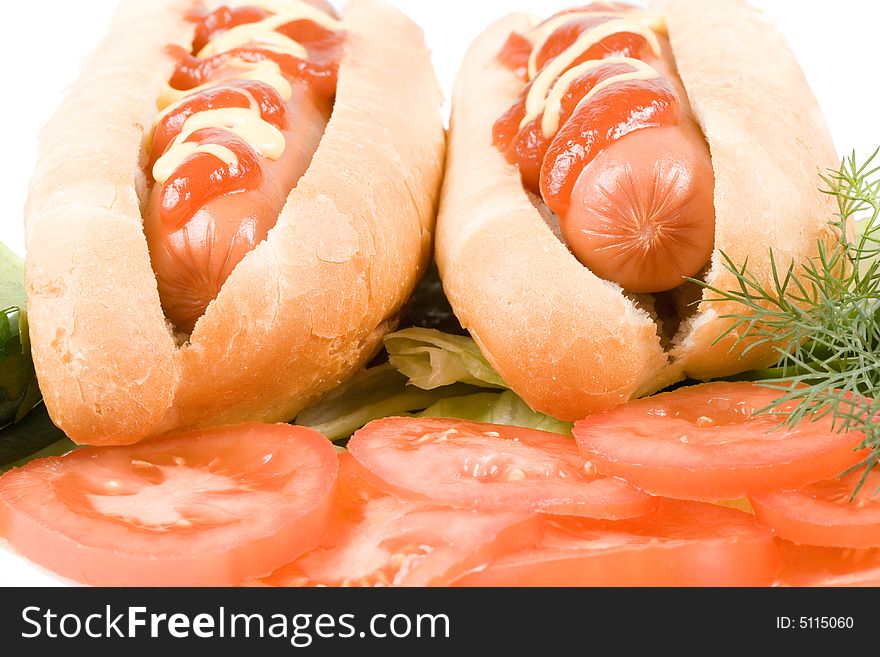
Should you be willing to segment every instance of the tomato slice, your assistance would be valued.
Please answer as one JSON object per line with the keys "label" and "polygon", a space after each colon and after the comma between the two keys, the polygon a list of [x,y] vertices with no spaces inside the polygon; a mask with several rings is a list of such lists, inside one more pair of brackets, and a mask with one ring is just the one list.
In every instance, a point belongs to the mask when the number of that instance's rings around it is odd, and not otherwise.
{"label": "tomato slice", "polygon": [[743,512],[710,504],[676,500],[662,500],[656,510],[643,518],[618,521],[593,520],[578,518],[546,517],[544,537],[538,546],[498,559],[456,581],[457,586],[755,586],[771,584],[778,568],[779,560],[771,531],[757,523],[753,517]]}
{"label": "tomato slice", "polygon": [[350,452],[377,486],[402,497],[427,500],[460,508],[491,510],[513,509],[602,518],[628,518],[645,514],[655,506],[656,501],[622,480],[598,476],[592,468],[587,468],[572,439],[556,434],[536,430],[458,420],[409,418],[388,418],[372,422],[354,434],[348,445]]}
{"label": "tomato slice", "polygon": [[780,539],[776,540],[782,562],[782,566],[777,579],[778,584],[788,586],[836,587],[847,586],[880,587],[880,549],[870,549],[864,550],[845,548],[806,546]]}
{"label": "tomato slice", "polygon": [[130,446],[79,449],[62,457],[37,460],[0,476],[0,532],[26,557],[66,577],[94,585],[226,585],[266,574],[317,544],[326,530],[331,514],[338,461],[334,447],[321,434],[302,427],[254,423],[182,434]]}
{"label": "tomato slice", "polygon": [[[779,398],[779,391],[744,382],[718,382],[688,387],[631,402],[577,422],[573,431],[582,452],[602,474],[621,477],[652,494],[684,499],[710,501],[741,498],[748,494],[798,487],[835,476],[864,459],[864,451],[856,451],[864,436],[861,432],[839,433],[833,428],[831,417],[811,421],[806,420],[791,428],[781,426],[780,414],[754,414]],[[790,404],[775,408],[778,413],[791,411]]]}
{"label": "tomato slice", "polygon": [[751,496],[750,500],[758,520],[774,529],[778,536],[801,544],[848,548],[880,548],[880,470],[875,468],[870,473],[854,499],[849,501],[863,474],[864,470],[854,470],[841,478],[815,483],[798,490],[780,491]]}
{"label": "tomato slice", "polygon": [[421,586],[446,584],[454,577],[485,563],[496,555],[518,548],[537,539],[538,523],[534,514],[518,511],[481,512],[444,507],[425,502],[403,501],[382,492],[361,478],[350,454],[344,454],[340,460],[337,514],[321,545],[263,580],[264,584],[279,586],[377,586]]}

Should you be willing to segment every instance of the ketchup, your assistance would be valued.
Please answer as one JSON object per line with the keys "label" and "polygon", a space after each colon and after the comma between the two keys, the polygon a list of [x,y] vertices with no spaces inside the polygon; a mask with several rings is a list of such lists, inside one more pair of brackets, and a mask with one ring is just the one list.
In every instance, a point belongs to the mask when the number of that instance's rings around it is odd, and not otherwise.
{"label": "ketchup", "polygon": [[339,57],[341,53],[342,36],[307,20],[299,20],[280,27],[276,31],[302,44],[308,50],[309,56],[306,60],[256,45],[248,45],[206,58],[200,58],[179,48],[171,50],[178,62],[170,81],[172,88],[183,90],[195,88],[213,80],[229,63],[231,59],[237,58],[251,63],[266,60],[274,61],[288,78],[301,79],[316,87],[316,93],[332,95],[336,87]]}
{"label": "ketchup", "polygon": [[532,48],[532,44],[523,36],[513,31],[509,36],[502,49],[499,54],[499,59],[502,64],[515,72],[520,78],[527,79],[527,68]]}
{"label": "ketchup", "polygon": [[[632,72],[632,67],[618,63],[610,63],[587,71],[573,81],[562,99],[558,131],[550,135],[543,135],[540,115],[520,128],[526,113],[526,99],[536,79],[529,82],[513,106],[497,120],[493,128],[493,140],[509,162],[518,165],[526,189],[542,195],[549,208],[558,213],[566,211],[574,184],[582,170],[607,146],[635,130],[676,124],[679,116],[678,99],[671,85],[663,79],[633,80],[607,87],[576,110],[578,103],[599,83],[613,76]],[[536,62],[538,73],[551,61],[576,42],[582,34],[615,18],[600,13],[614,8],[610,5],[594,5],[590,7],[570,10],[564,13],[595,11],[597,16],[575,17],[554,30],[537,52]],[[566,70],[588,61],[620,56],[649,62],[655,56],[643,35],[621,32],[602,39],[575,59]],[[522,37],[508,39],[499,56],[501,62],[516,73],[524,67],[523,42],[533,46]]]}
{"label": "ketchup", "polygon": [[[190,156],[162,186],[160,214],[162,220],[176,227],[182,226],[201,207],[210,199],[227,194],[255,189],[262,181],[262,167],[257,154],[248,143],[228,131],[218,128],[209,128],[196,131],[184,141],[202,144],[216,144],[227,148],[237,157],[237,165],[233,167],[207,153],[196,153]],[[209,180],[213,183],[209,186],[203,183]]]}
{"label": "ketchup", "polygon": [[[586,61],[614,56],[622,56],[640,59],[650,59],[652,55],[650,49],[643,36],[625,32],[609,35],[587,50],[575,61],[573,65]],[[536,61],[538,71],[550,60],[556,57],[573,44],[582,34],[599,25],[611,21],[613,17],[603,16],[573,19],[556,29],[537,54]]]}
{"label": "ketchup", "polygon": [[[258,103],[262,118],[282,131],[290,130],[292,121],[285,102],[276,89],[261,81],[228,79],[239,71],[233,59],[254,64],[268,59],[276,64],[283,76],[292,84],[306,84],[315,97],[330,103],[335,92],[342,41],[341,35],[310,20],[299,19],[279,27],[275,30],[301,44],[309,55],[304,59],[255,44],[250,44],[201,59],[196,55],[216,37],[230,28],[267,19],[273,13],[259,7],[222,7],[204,15],[191,14],[189,18],[196,24],[192,52],[173,46],[168,49],[178,62],[169,83],[173,89],[185,91],[216,82],[214,86],[188,96],[159,121],[155,130],[148,162],[150,169],[180,133],[187,119],[197,113],[206,110],[249,107],[254,100]],[[184,225],[200,207],[215,197],[255,189],[262,179],[262,160],[251,146],[230,131],[218,128],[194,132],[184,141],[223,146],[238,157],[238,166],[230,166],[211,154],[198,152],[188,156],[169,178],[161,184],[161,218],[175,228]]]}
{"label": "ketchup", "polygon": [[259,103],[262,118],[282,131],[290,127],[290,119],[286,104],[274,88],[262,82],[254,80],[231,80],[188,97],[160,119],[154,132],[151,159],[149,163],[150,168],[171,142],[181,131],[186,120],[200,111],[224,108],[249,108],[252,98]]}
{"label": "ketchup", "polygon": [[244,24],[258,22],[270,16],[270,12],[262,8],[253,6],[234,7],[232,8],[223,6],[205,15],[193,14],[189,17],[196,24],[193,45],[193,52],[197,52],[204,48],[216,35],[231,28]]}
{"label": "ketchup", "polygon": [[603,150],[613,142],[637,130],[678,124],[679,111],[675,92],[666,80],[657,79],[644,81],[631,81],[607,87],[579,110],[565,123],[545,152],[540,172],[540,191],[549,208],[560,215],[567,212],[575,183],[583,170]]}
{"label": "ketchup", "polygon": [[493,125],[493,141],[508,161],[517,165],[525,188],[539,195],[557,218],[560,234],[573,255],[596,275],[632,293],[654,293],[672,289],[699,273],[714,252],[714,176],[708,144],[693,116],[669,53],[668,41],[650,26],[651,15],[618,4],[592,5],[557,14],[531,30],[526,37],[510,37],[499,55],[499,61],[527,81],[517,100]]}

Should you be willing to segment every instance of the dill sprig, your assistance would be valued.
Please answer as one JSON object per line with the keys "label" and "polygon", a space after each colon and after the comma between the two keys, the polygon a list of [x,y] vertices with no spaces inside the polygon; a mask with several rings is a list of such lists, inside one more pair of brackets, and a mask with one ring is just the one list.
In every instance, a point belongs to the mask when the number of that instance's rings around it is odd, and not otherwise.
{"label": "dill sprig", "polygon": [[880,462],[880,220],[880,149],[860,164],[854,153],[843,159],[840,168],[822,177],[826,187],[823,191],[836,198],[838,211],[831,221],[838,237],[830,244],[819,239],[817,257],[802,263],[781,264],[770,250],[772,281],[769,286],[750,272],[748,262],[738,264],[722,253],[724,266],[737,278],[732,290],[722,290],[703,282],[695,281],[715,294],[709,301],[738,303],[742,309],[722,316],[734,320],[719,340],[736,331],[739,343],[748,339],[745,351],[770,344],[781,356],[774,368],[749,373],[748,378],[780,391],[780,397],[760,412],[771,413],[782,404],[793,404],[783,415],[783,424],[792,426],[804,420],[831,416],[836,431],[861,431],[865,436],[862,446],[868,450],[866,458],[852,469],[865,468],[855,492],[859,489],[873,466]]}

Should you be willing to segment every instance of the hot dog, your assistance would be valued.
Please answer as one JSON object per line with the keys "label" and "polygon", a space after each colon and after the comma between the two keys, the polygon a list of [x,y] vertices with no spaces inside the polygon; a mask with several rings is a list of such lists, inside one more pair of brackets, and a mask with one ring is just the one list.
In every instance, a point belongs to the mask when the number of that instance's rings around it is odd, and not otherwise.
{"label": "hot dog", "polygon": [[106,37],[44,132],[26,210],[27,256],[26,275],[34,359],[47,408],[56,424],[78,443],[127,444],[175,429],[214,426],[245,420],[287,421],[310,400],[338,384],[372,357],[427,264],[443,159],[444,133],[439,111],[440,97],[420,30],[398,12],[375,0],[354,0],[340,17],[324,3],[295,0],[216,0],[205,6],[190,0],[124,1]]}
{"label": "hot dog", "polygon": [[685,377],[704,379],[732,374],[772,363],[777,356],[771,343],[748,348],[751,343],[730,331],[732,308],[710,302],[713,293],[685,281],[691,276],[723,290],[737,286],[724,258],[751,268],[762,282],[772,282],[771,248],[782,271],[817,254],[819,242],[830,243],[834,207],[818,188],[819,175],[838,162],[816,102],[793,55],[763,17],[742,0],[671,1],[645,12],[616,2],[576,8],[543,20],[515,14],[494,24],[472,45],[456,81],[447,167],[439,213],[436,254],[444,288],[459,319],[504,379],[536,410],[569,420],[659,389]]}

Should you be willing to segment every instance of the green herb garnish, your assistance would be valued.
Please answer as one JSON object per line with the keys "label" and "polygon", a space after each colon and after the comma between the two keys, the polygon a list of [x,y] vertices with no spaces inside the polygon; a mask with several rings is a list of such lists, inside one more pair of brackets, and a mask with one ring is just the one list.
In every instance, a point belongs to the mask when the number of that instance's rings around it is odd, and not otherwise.
{"label": "green herb garnish", "polygon": [[739,265],[723,254],[725,267],[736,277],[738,288],[725,291],[695,280],[718,296],[709,301],[738,303],[743,310],[722,316],[734,320],[720,339],[735,331],[740,333],[737,343],[750,340],[746,350],[769,344],[780,354],[780,362],[772,369],[750,373],[749,377],[780,391],[780,398],[760,412],[771,412],[780,404],[793,403],[793,410],[785,416],[784,424],[792,426],[805,419],[816,419],[831,415],[836,431],[864,431],[863,447],[868,449],[868,456],[856,467],[866,469],[854,494],[880,459],[880,270],[880,169],[877,151],[860,165],[854,153],[842,161],[840,169],[823,176],[827,193],[836,198],[839,210],[832,222],[839,235],[830,246],[820,240],[817,257],[805,263],[780,264],[770,251],[773,283],[768,287],[749,271],[748,262]]}

